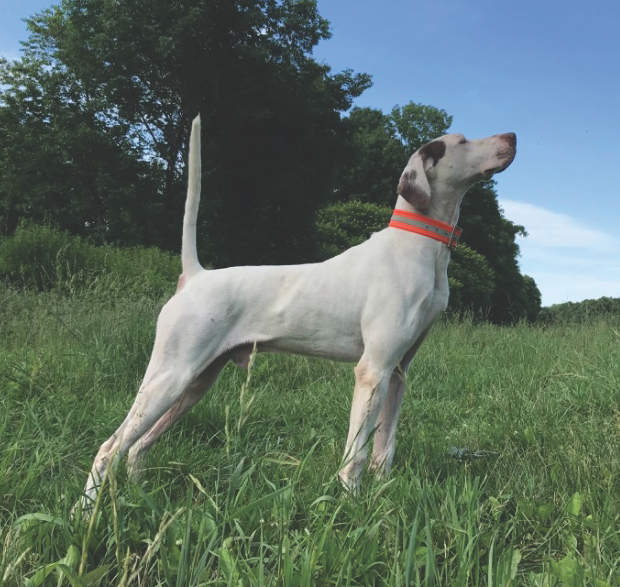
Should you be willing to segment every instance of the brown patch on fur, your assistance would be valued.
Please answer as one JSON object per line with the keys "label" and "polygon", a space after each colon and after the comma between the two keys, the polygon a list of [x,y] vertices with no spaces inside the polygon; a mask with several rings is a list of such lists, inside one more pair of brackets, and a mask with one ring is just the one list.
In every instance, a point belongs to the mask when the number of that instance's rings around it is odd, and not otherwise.
{"label": "brown patch on fur", "polygon": [[415,182],[417,175],[415,170],[405,169],[401,175],[398,186],[397,192],[412,204],[411,199],[413,198],[415,190]]}
{"label": "brown patch on fur", "polygon": [[411,169],[405,169],[401,175],[397,191],[399,194],[413,206],[421,211],[423,211],[427,209],[431,200],[424,191],[416,182],[417,174],[415,170]]}
{"label": "brown patch on fur", "polygon": [[419,149],[419,153],[424,162],[429,158],[431,158],[435,164],[445,155],[446,149],[446,145],[444,141],[440,140],[435,140],[425,145]]}
{"label": "brown patch on fur", "polygon": [[368,387],[375,388],[379,383],[381,378],[374,370],[370,368],[368,364],[360,362],[355,366],[354,371],[355,376],[356,384],[364,387]]}

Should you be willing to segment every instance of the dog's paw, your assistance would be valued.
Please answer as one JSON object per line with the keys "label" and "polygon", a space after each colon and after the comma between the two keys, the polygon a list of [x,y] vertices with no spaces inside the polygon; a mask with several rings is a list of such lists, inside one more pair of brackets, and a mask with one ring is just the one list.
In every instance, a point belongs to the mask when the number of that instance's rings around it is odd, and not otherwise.
{"label": "dog's paw", "polygon": [[339,480],[341,485],[345,490],[348,493],[354,496],[358,495],[360,490],[360,480],[359,476],[350,475],[347,471],[341,470],[339,473]]}

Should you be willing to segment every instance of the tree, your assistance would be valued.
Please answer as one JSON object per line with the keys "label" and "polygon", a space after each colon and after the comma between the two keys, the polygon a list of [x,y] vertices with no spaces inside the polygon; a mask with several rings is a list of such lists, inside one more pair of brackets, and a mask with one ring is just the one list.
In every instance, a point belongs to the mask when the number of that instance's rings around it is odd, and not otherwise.
{"label": "tree", "polygon": [[407,152],[411,154],[426,143],[442,135],[446,134],[452,122],[452,117],[443,110],[429,105],[410,102],[403,106],[397,106],[392,109],[390,119]]}
{"label": "tree", "polygon": [[487,318],[493,304],[493,294],[496,288],[496,276],[485,257],[461,242],[452,253],[452,258],[448,267],[448,272],[450,288],[449,309],[453,312],[459,314],[469,313],[476,318]]}
{"label": "tree", "polygon": [[399,174],[406,160],[407,155],[402,143],[398,138],[391,118],[377,109],[365,108],[353,108],[348,117],[343,120],[343,127],[346,145],[346,157],[342,164],[337,184],[337,197],[377,203],[392,206],[394,201]]}
{"label": "tree", "polygon": [[452,119],[445,111],[431,106],[411,102],[403,106],[395,106],[388,116],[378,109],[366,108],[353,108],[347,118],[343,121],[346,145],[346,158],[342,165],[337,184],[337,198],[342,199],[352,199],[392,205],[396,196],[396,187],[399,176],[409,156],[425,143],[447,132]]}
{"label": "tree", "polygon": [[157,183],[152,198],[141,202],[150,231],[158,235],[158,244],[167,248],[178,248],[184,193],[183,173],[190,119],[201,110],[206,129],[205,160],[206,194],[200,241],[206,244],[209,263],[224,264],[298,260],[309,255],[312,211],[330,192],[340,152],[340,112],[350,107],[351,100],[370,84],[369,76],[346,71],[335,75],[311,58],[312,46],[329,35],[328,24],[318,13],[315,0],[181,0],[172,3],[165,0],[110,2],[106,0],[67,0],[27,21],[31,32],[26,48],[27,61],[40,64],[38,84],[46,95],[45,75],[52,73],[72,86],[71,106],[110,137],[135,149],[136,161],[148,161]]}
{"label": "tree", "polygon": [[476,251],[484,256],[495,274],[495,288],[492,297],[489,319],[497,323],[512,323],[536,313],[540,307],[540,294],[534,284],[526,282],[519,269],[518,263],[519,247],[515,240],[517,235],[526,235],[524,227],[514,224],[503,216],[498,204],[494,180],[472,186],[462,202],[459,224],[463,227],[462,241]]}
{"label": "tree", "polygon": [[0,234],[12,234],[21,219],[51,223],[77,234],[89,235],[100,241],[122,240],[131,244],[153,242],[141,221],[144,214],[139,205],[141,200],[150,198],[155,189],[156,168],[138,160],[135,150],[123,137],[112,135],[86,103],[79,103],[79,92],[72,79],[47,66],[49,62],[26,58],[14,63],[0,62],[0,85],[5,87],[0,99],[0,134],[4,137],[0,150]]}
{"label": "tree", "polygon": [[604,297],[596,299],[587,299],[580,302],[568,302],[557,304],[542,308],[537,317],[537,321],[543,324],[562,323],[569,324],[589,322],[600,320],[604,320],[612,324],[617,322],[620,317],[620,298]]}

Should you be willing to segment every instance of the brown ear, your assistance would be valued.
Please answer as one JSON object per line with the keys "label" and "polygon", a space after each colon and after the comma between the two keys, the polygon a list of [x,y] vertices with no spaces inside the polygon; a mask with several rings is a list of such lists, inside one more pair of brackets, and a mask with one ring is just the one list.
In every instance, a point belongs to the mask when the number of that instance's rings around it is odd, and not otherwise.
{"label": "brown ear", "polygon": [[446,143],[442,140],[435,140],[426,144],[419,149],[418,153],[421,157],[424,163],[426,164],[428,159],[432,159],[432,165],[434,165],[445,155],[446,149]]}
{"label": "brown ear", "polygon": [[433,166],[445,155],[446,149],[446,145],[444,141],[440,140],[435,140],[426,144],[417,151],[410,159],[401,176],[398,187],[398,194],[404,198],[413,206],[422,211],[426,210],[430,207],[431,189],[426,174],[427,169]]}
{"label": "brown ear", "polygon": [[427,210],[430,205],[431,191],[426,175],[424,164],[424,159],[417,153],[411,157],[400,178],[398,188],[398,194],[408,201],[414,207],[422,211]]}

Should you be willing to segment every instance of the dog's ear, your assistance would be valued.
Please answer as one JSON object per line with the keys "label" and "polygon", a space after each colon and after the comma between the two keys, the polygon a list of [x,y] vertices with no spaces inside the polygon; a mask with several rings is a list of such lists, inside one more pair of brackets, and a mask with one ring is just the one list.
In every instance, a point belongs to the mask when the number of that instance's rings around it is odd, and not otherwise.
{"label": "dog's ear", "polygon": [[426,144],[422,147],[411,157],[400,178],[397,192],[417,209],[424,211],[428,209],[430,205],[431,195],[431,189],[426,174],[428,169],[432,167],[444,156],[446,148],[445,141],[437,140]]}
{"label": "dog's ear", "polygon": [[423,211],[427,210],[430,204],[431,194],[430,186],[426,176],[425,166],[422,157],[416,152],[411,158],[402,173],[399,182],[397,192],[413,206],[417,209]]}

